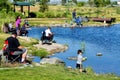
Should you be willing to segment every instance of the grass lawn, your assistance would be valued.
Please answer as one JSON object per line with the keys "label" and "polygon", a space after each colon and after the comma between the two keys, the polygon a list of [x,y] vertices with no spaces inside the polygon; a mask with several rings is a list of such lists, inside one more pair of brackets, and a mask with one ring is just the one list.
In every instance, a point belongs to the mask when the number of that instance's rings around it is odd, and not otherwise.
{"label": "grass lawn", "polygon": [[15,68],[11,69],[0,69],[0,79],[3,80],[120,80],[120,78],[112,74],[97,74],[93,73],[89,68],[88,73],[80,73],[76,70],[68,69],[60,65],[50,65],[46,64],[48,65],[42,65],[38,67],[29,67],[23,68],[13,69]]}

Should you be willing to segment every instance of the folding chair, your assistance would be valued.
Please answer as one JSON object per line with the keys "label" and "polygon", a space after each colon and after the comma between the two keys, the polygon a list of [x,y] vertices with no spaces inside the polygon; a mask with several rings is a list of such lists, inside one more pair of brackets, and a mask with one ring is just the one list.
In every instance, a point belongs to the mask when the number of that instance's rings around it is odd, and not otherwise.
{"label": "folding chair", "polygon": [[5,52],[7,53],[3,52],[3,55],[7,58],[5,59],[6,61],[4,62],[8,63],[19,62],[21,61],[21,55],[13,55],[9,52]]}
{"label": "folding chair", "polygon": [[20,64],[21,59],[21,55],[9,55],[8,54],[7,59],[10,63],[16,62],[19,62]]}
{"label": "folding chair", "polygon": [[6,61],[5,62],[9,63],[10,62],[11,63],[16,62],[14,61],[20,62],[21,58],[21,55],[17,55],[11,54],[11,53],[8,46],[9,46],[8,43],[7,39],[4,44],[6,45],[4,46],[2,52],[3,50],[3,55],[7,58],[5,59]]}

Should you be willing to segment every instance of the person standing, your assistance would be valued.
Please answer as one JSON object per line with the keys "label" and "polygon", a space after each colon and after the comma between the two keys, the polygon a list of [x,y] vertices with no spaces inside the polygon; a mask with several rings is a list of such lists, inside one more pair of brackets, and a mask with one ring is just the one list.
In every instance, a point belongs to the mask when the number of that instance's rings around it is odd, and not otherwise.
{"label": "person standing", "polygon": [[83,71],[83,67],[82,62],[83,61],[82,50],[78,50],[77,54],[79,55],[77,57],[76,68],[78,68],[81,73]]}
{"label": "person standing", "polygon": [[20,28],[21,24],[20,26],[21,22],[21,18],[22,17],[18,16],[17,15],[15,23],[16,27],[17,36],[18,35],[20,35]]}
{"label": "person standing", "polygon": [[76,9],[74,9],[72,13],[72,16],[74,23],[76,19]]}

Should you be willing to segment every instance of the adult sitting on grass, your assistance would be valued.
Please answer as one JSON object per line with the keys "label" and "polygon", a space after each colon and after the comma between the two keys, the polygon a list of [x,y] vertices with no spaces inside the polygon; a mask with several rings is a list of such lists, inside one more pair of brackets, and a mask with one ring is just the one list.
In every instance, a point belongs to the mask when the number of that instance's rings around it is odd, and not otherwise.
{"label": "adult sitting on grass", "polygon": [[17,35],[16,31],[13,31],[11,36],[6,39],[8,42],[8,46],[9,44],[8,48],[10,52],[10,54],[15,55],[22,55],[21,59],[21,63],[25,63],[26,59],[27,52],[27,48],[26,50],[23,46],[20,45],[18,38],[17,40]]}

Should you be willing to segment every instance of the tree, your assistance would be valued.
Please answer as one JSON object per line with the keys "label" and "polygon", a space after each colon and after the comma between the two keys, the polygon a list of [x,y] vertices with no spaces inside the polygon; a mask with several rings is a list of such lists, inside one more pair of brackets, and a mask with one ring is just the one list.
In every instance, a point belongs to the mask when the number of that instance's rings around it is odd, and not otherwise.
{"label": "tree", "polygon": [[79,7],[81,7],[85,5],[85,2],[78,2],[77,5]]}
{"label": "tree", "polygon": [[77,4],[77,0],[72,0],[73,2]]}
{"label": "tree", "polygon": [[94,0],[94,5],[95,3],[96,7],[104,7],[105,5],[105,0]]}
{"label": "tree", "polygon": [[25,1],[23,0],[14,0],[14,2],[19,1]]}
{"label": "tree", "polygon": [[14,0],[14,2],[21,1],[25,1],[23,0]]}
{"label": "tree", "polygon": [[3,0],[1,1],[0,2],[0,10],[5,9],[6,9],[7,14],[9,10],[10,11],[12,8],[8,0]]}
{"label": "tree", "polygon": [[94,0],[88,0],[88,4],[91,6],[94,6]]}
{"label": "tree", "polygon": [[66,5],[65,4],[67,0],[62,0],[62,5]]}
{"label": "tree", "polygon": [[111,4],[111,1],[109,0],[105,0],[105,2],[106,6]]}
{"label": "tree", "polygon": [[48,4],[47,3],[51,0],[40,0],[40,11],[42,12],[46,12],[44,11],[48,10]]}
{"label": "tree", "polygon": [[117,5],[117,1],[113,1],[112,3],[111,1],[111,6]]}

